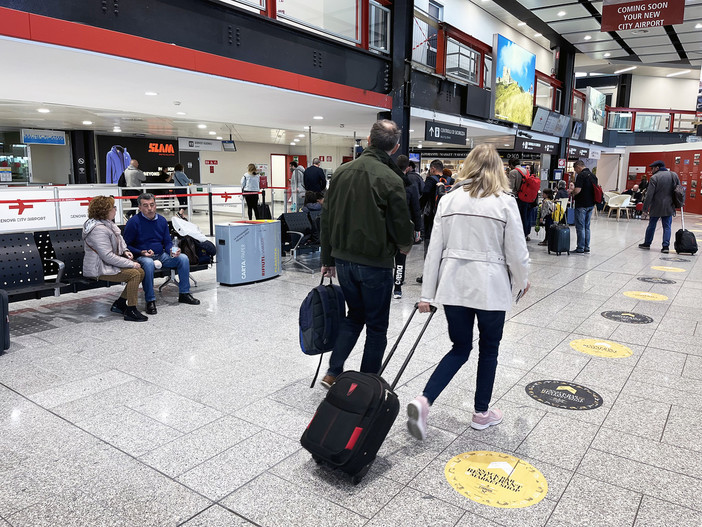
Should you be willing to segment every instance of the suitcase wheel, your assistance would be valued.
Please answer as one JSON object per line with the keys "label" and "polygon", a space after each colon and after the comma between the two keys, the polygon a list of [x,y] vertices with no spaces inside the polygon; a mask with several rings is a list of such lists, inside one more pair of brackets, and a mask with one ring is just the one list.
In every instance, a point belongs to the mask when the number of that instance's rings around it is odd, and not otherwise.
{"label": "suitcase wheel", "polygon": [[352,476],[352,481],[353,485],[356,485],[360,483],[364,477],[368,472],[372,464],[372,462],[363,467],[359,472]]}
{"label": "suitcase wheel", "polygon": [[320,458],[314,455],[312,455],[312,457],[315,463],[318,465],[322,464],[323,460]]}

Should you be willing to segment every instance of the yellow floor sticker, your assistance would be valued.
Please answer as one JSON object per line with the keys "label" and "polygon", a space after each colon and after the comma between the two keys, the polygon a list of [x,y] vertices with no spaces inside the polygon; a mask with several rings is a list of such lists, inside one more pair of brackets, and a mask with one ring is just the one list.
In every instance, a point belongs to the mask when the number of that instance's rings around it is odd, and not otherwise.
{"label": "yellow floor sticker", "polygon": [[660,294],[653,293],[640,291],[628,291],[623,293],[625,296],[636,299],[641,300],[658,301],[662,301],[669,300],[667,296]]}
{"label": "yellow floor sticker", "polygon": [[634,352],[629,348],[619,343],[598,339],[578,339],[570,342],[570,346],[577,351],[591,355],[600,357],[615,358],[622,358],[631,356]]}
{"label": "yellow floor sticker", "polygon": [[668,272],[685,272],[686,270],[682,268],[677,267],[661,266],[652,266],[651,269]]}
{"label": "yellow floor sticker", "polygon": [[548,493],[548,484],[543,474],[529,463],[507,454],[487,451],[474,451],[461,454],[451,459],[445,467],[445,476],[449,483],[456,491],[475,502],[499,508],[521,508],[538,504]]}

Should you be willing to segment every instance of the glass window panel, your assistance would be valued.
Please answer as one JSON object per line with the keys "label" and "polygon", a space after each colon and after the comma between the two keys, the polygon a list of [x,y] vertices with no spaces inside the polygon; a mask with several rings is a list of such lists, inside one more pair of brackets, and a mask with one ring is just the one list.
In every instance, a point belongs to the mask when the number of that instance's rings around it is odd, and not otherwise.
{"label": "glass window panel", "polygon": [[490,90],[492,85],[492,57],[488,55],[484,55],[484,88]]}
{"label": "glass window panel", "polygon": [[243,5],[244,6],[248,6],[255,7],[260,10],[265,10],[266,6],[266,0],[217,0],[218,2],[239,7]]}
{"label": "glass window panel", "polygon": [[610,112],[608,122],[607,128],[610,130],[626,131],[631,129],[632,119],[632,113],[628,112]]}
{"label": "glass window panel", "polygon": [[415,17],[413,29],[413,43],[412,60],[420,64],[435,68],[436,64],[436,42],[437,28],[425,21]]}
{"label": "glass window panel", "polygon": [[480,53],[460,43],[453,39],[449,38],[447,43],[446,62],[446,74],[460,79],[473,84],[478,84],[479,81]]}
{"label": "glass window panel", "polygon": [[359,27],[360,17],[360,0],[277,0],[277,13],[279,18],[288,19],[307,26],[319,29],[327,33],[356,42],[360,41]]}
{"label": "glass window panel", "polygon": [[572,116],[576,119],[583,120],[584,116],[584,103],[583,99],[579,98],[580,97],[573,96],[573,101]]}
{"label": "glass window panel", "polygon": [[536,105],[549,109],[552,109],[553,101],[553,93],[554,91],[551,85],[540,80],[538,80],[536,86]]}
{"label": "glass window panel", "polygon": [[390,22],[390,11],[372,2],[370,4],[370,33],[369,46],[373,49],[381,51],[386,53],[389,52]]}

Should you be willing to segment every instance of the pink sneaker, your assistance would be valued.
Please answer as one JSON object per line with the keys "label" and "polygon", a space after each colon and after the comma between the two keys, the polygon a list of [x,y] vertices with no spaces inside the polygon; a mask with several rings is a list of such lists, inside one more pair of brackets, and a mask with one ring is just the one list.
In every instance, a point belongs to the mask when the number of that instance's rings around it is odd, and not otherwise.
{"label": "pink sneaker", "polygon": [[407,424],[409,432],[416,438],[423,441],[426,437],[427,427],[427,420],[429,409],[429,404],[427,398],[423,396],[419,396],[409,403],[407,408],[408,420]]}
{"label": "pink sneaker", "polygon": [[503,417],[503,412],[497,409],[490,409],[486,412],[479,413],[475,412],[472,417],[471,427],[478,430],[482,430],[494,425],[501,424]]}

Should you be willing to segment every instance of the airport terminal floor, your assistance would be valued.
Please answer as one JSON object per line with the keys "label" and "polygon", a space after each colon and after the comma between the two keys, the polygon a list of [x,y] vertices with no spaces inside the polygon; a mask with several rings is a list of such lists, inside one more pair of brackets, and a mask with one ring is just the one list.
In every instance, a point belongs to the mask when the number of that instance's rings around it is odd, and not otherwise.
{"label": "airport terminal floor", "polygon": [[[660,254],[660,225],[650,251],[641,250],[645,221],[593,218],[591,254],[549,255],[533,235],[530,243],[532,288],[510,313],[501,346],[492,405],[504,410],[504,422],[481,432],[470,428],[476,372],[475,353],[430,410],[428,438],[421,443],[407,432],[405,407],[422,389],[433,368],[450,346],[443,311],[438,311],[398,387],[401,412],[368,475],[355,487],[347,476],[316,465],[298,440],[326,392],[319,386],[308,388],[318,359],[302,355],[298,342],[298,308],[320,276],[287,269],[276,280],[236,287],[217,286],[214,269],[199,272],[193,294],[203,302],[199,307],[177,304],[177,288],[167,287],[157,298],[159,313],[143,324],[127,323],[109,310],[120,289],[115,287],[11,304],[12,348],[0,358],[0,525],[5,526],[401,526],[702,526],[702,412],[702,310],[702,267],[699,256]],[[417,244],[409,258],[404,298],[392,301],[389,342],[393,343],[419,296],[422,249]],[[392,379],[423,321],[417,315],[386,376]],[[686,227],[702,234],[702,216],[686,215]],[[346,368],[358,368],[362,346],[357,345]],[[496,460],[476,471],[470,460],[482,456]],[[674,218],[673,233],[680,227],[680,217]]]}

